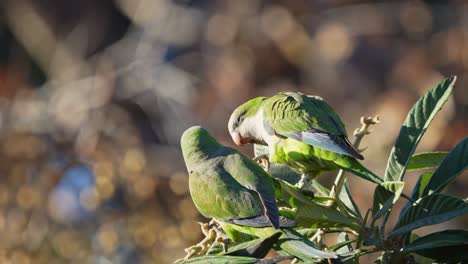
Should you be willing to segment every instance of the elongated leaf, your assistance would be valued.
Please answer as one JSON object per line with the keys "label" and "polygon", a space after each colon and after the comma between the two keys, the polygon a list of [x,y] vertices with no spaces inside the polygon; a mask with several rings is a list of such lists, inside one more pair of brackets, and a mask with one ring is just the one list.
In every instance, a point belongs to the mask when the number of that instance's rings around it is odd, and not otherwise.
{"label": "elongated leaf", "polygon": [[270,237],[279,232],[282,233],[274,247],[274,249],[280,252],[287,252],[288,255],[293,255],[298,257],[304,260],[311,260],[325,258],[336,258],[336,255],[332,252],[325,252],[318,249],[315,246],[308,238],[293,230],[288,228],[279,229],[275,229],[271,227],[267,228],[259,228],[244,226],[240,226],[232,224],[229,224],[222,228],[226,231],[226,226],[239,232],[254,236],[262,238]]}
{"label": "elongated leaf", "polygon": [[318,259],[338,258],[333,252],[325,252],[317,249],[313,243],[305,237],[301,235],[297,232],[291,229],[283,229],[283,235],[279,239],[276,246],[275,250],[280,250],[284,253],[298,257],[305,261],[312,261]]}
{"label": "elongated leaf", "polygon": [[225,256],[202,256],[200,257],[196,257],[176,262],[176,263],[185,264],[206,264],[204,263],[211,264],[229,264],[233,263],[238,264],[250,264],[257,263],[258,260],[255,258],[247,257]]}
{"label": "elongated leaf", "polygon": [[396,225],[389,235],[392,236],[405,233],[417,228],[424,226],[437,224],[462,215],[468,214],[468,201],[444,194],[434,194],[423,198],[415,204],[404,211]]}
{"label": "elongated leaf", "polygon": [[310,182],[312,183],[307,186],[318,196],[329,196],[330,194],[330,190],[326,187],[321,184],[315,179]]}
{"label": "elongated leaf", "polygon": [[352,196],[348,186],[346,178],[345,178],[343,187],[339,195],[339,200],[345,205],[354,216],[362,220],[363,218],[359,209]]}
{"label": "elongated leaf", "polygon": [[426,186],[424,190],[423,195],[427,195],[435,192],[439,192],[446,188],[448,184],[452,181],[468,167],[468,137],[466,137],[453,149],[449,152],[447,156],[433,174]]}
{"label": "elongated leaf", "polygon": [[322,205],[320,205],[312,201],[307,203],[302,203],[300,204],[296,214],[296,220],[299,226],[310,227],[349,227],[355,230],[359,230],[360,223],[355,221],[351,218],[347,217],[341,212]]}
{"label": "elongated leaf", "polygon": [[357,239],[352,239],[354,240],[349,239],[348,234],[344,232],[342,232],[338,234],[337,239],[337,243],[331,246],[330,249],[334,251],[336,251],[341,254],[345,254],[349,253],[353,251],[353,248],[351,244],[357,241]]}
{"label": "elongated leaf", "polygon": [[410,244],[403,248],[402,252],[405,253],[413,252],[426,249],[430,249],[448,247],[452,246],[463,245],[467,248],[468,253],[468,230],[447,230],[439,232],[433,233],[419,238],[411,242]]}
{"label": "elongated leaf", "polygon": [[[421,197],[424,190],[427,184],[432,176],[432,172],[428,172],[423,174],[418,178],[418,180],[413,190],[411,197],[412,200],[415,201],[419,199]],[[405,206],[401,209],[400,214],[400,215],[409,207],[414,203],[412,201],[408,201]]]}
{"label": "elongated leaf", "polygon": [[422,174],[418,180],[418,181],[415,187],[415,192],[416,192],[412,198],[415,200],[422,197],[425,189],[431,178],[433,174],[434,173],[428,172],[423,174]]}
{"label": "elongated leaf", "polygon": [[413,155],[410,160],[406,169],[408,171],[412,171],[425,169],[429,169],[438,167],[446,156],[447,156],[448,152],[421,152],[423,153],[418,153]]}
{"label": "elongated leaf", "polygon": [[448,230],[440,232],[434,233],[417,239],[408,245],[403,249],[402,253],[416,253],[419,255],[446,262],[468,261],[468,231],[464,230]]}
{"label": "elongated leaf", "polygon": [[426,130],[435,116],[440,110],[451,94],[456,80],[455,75],[442,81],[434,88],[429,91],[422,97],[418,101],[409,112],[405,121],[401,129],[398,137],[389,157],[385,177],[385,181],[401,181],[402,179],[409,161]]}
{"label": "elongated leaf", "polygon": [[281,187],[281,199],[286,202],[288,202],[291,207],[297,207],[297,202],[299,201],[305,203],[311,202],[312,197],[304,194],[303,191],[296,187],[280,179],[277,179]]}
{"label": "elongated leaf", "polygon": [[377,186],[374,192],[374,199],[372,211],[373,217],[373,221],[379,218],[384,214],[388,212],[396,201],[397,201],[401,194],[403,190],[404,186],[404,182],[395,181],[393,182],[385,182]]}
{"label": "elongated leaf", "polygon": [[[302,193],[301,190],[294,186],[292,186],[287,183],[283,181],[281,183],[282,189],[286,192],[291,195],[294,199],[290,201],[291,206],[298,208],[296,215],[296,220],[301,219],[302,223],[298,222],[299,226],[310,227],[339,227],[346,226],[350,227],[352,226],[356,228],[360,223],[353,221],[353,219],[345,215],[341,212],[317,203],[313,201]],[[313,222],[313,226],[308,224]]]}
{"label": "elongated leaf", "polygon": [[227,252],[223,252],[222,255],[241,256],[245,256],[259,258],[263,258],[270,250],[276,242],[282,233],[278,232],[269,237],[265,238],[258,238],[229,247]]}
{"label": "elongated leaf", "polygon": [[271,163],[270,164],[270,174],[273,178],[280,179],[281,179],[293,185],[300,181],[301,177],[302,176],[293,170],[288,166],[283,164]]}

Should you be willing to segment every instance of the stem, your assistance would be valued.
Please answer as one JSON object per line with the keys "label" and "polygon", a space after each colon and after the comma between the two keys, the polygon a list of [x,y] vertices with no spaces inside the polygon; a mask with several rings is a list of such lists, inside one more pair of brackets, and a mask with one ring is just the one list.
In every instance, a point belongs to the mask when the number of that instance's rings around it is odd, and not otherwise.
{"label": "stem", "polygon": [[[353,145],[357,150],[361,152],[367,148],[360,150],[359,147],[360,144],[365,135],[369,135],[371,132],[369,129],[370,126],[376,124],[380,122],[378,115],[374,117],[361,117],[361,127],[354,131],[355,139]],[[336,176],[335,181],[330,192],[330,197],[335,199],[328,204],[329,208],[330,207],[336,208],[336,202],[337,198],[341,192],[343,186],[345,182],[346,177],[345,176],[345,171],[341,169]]]}
{"label": "stem", "polygon": [[[358,238],[356,242],[356,249],[360,249],[362,245],[363,239],[363,237],[362,237],[366,231],[366,224],[371,210],[369,208],[366,213],[361,227],[361,231],[359,233]],[[359,264],[359,254],[356,254],[354,257],[354,261],[355,263]]]}

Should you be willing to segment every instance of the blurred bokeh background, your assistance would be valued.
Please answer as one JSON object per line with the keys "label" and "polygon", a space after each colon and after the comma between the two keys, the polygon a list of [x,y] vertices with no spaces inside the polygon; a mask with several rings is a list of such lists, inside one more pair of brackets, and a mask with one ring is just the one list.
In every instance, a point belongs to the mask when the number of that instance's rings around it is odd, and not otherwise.
{"label": "blurred bokeh background", "polygon": [[[180,135],[187,127],[197,124],[205,126],[224,144],[233,145],[227,131],[227,121],[232,110],[243,101],[258,95],[270,95],[287,89],[323,96],[342,117],[351,135],[362,115],[380,115],[382,121],[364,141],[366,159],[363,163],[379,174],[383,173],[389,152],[407,112],[418,98],[445,76],[457,74],[459,78],[453,96],[436,119],[420,145],[419,151],[448,150],[468,134],[468,3],[464,1],[330,1],[192,0],[0,0],[0,263],[169,263],[185,255],[183,249],[197,242],[202,237],[196,222],[203,220],[193,205],[188,191],[187,176],[178,145]],[[373,185],[352,177],[350,185],[362,209],[370,207]],[[467,177],[461,177],[448,191],[466,198],[468,185]],[[466,227],[466,218],[441,227]],[[407,193],[416,179],[416,174],[408,176]],[[323,176],[321,181],[330,185],[330,177]],[[251,155],[251,147],[243,147],[242,151]]]}

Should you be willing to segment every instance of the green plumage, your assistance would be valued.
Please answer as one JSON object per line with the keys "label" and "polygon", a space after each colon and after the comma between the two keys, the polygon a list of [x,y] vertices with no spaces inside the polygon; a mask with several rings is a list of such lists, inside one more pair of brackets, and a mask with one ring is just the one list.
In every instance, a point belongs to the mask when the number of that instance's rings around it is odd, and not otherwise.
{"label": "green plumage", "polygon": [[275,193],[272,178],[255,162],[234,149],[221,145],[204,129],[200,127],[193,127],[185,131],[181,139],[181,146],[184,158],[189,174],[189,185],[192,198],[197,208],[204,216],[236,224],[261,227],[262,226],[279,226],[279,215],[275,200]]}
{"label": "green plumage", "polygon": [[313,96],[308,96],[298,93],[289,92],[287,93],[280,93],[264,101],[261,106],[264,111],[265,122],[269,123],[279,134],[292,133],[314,129],[335,135],[346,136],[345,126],[338,116],[328,104],[319,97]]}
{"label": "green plumage", "polygon": [[[231,135],[239,134],[243,141],[265,145],[269,145],[269,158],[271,162],[286,164],[298,172],[316,177],[323,171],[342,169],[349,171],[365,179],[378,183],[383,182],[380,178],[360,164],[356,159],[364,159],[348,140],[344,124],[335,112],[321,97],[309,96],[296,92],[286,92],[277,94],[269,98],[253,99],[238,107],[232,114],[229,125]],[[257,109],[253,115],[251,109]],[[250,122],[249,119],[256,119]]]}

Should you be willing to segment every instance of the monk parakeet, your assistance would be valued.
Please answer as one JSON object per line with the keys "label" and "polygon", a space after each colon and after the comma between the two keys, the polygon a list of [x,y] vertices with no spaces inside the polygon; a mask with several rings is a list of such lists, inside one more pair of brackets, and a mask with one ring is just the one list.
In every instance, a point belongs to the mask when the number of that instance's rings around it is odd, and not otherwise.
{"label": "monk parakeet", "polygon": [[307,96],[298,92],[283,92],[270,97],[258,97],[250,100],[238,107],[232,114],[229,121],[228,128],[234,142],[238,145],[243,145],[249,143],[268,145],[269,158],[270,162],[286,164],[299,173],[310,176],[314,178],[324,171],[343,169],[373,182],[382,183],[381,179],[358,162],[356,159],[364,159],[348,140],[344,124],[331,107],[322,98],[315,96]]}
{"label": "monk parakeet", "polygon": [[275,192],[272,178],[254,161],[234,149],[221,145],[203,128],[196,126],[190,128],[184,132],[181,138],[181,146],[184,158],[189,174],[189,187],[193,202],[202,215],[225,222],[248,226],[257,227],[273,226],[274,227],[294,225],[294,221],[286,218],[280,217],[275,199]]}

